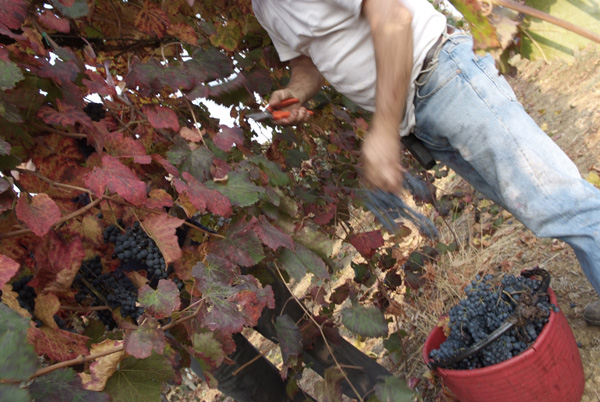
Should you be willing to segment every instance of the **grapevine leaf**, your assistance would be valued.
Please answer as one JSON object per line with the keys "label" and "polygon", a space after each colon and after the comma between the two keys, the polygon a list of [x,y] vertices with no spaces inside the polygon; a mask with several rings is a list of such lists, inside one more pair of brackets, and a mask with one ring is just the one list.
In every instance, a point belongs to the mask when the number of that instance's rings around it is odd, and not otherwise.
{"label": "grapevine leaf", "polygon": [[54,329],[44,326],[39,328],[30,327],[28,331],[27,336],[28,342],[33,345],[36,352],[40,355],[45,355],[54,360],[59,361],[64,361],[73,359],[80,355],[87,355],[88,351],[86,344],[89,339],[88,337],[67,331],[58,329]]}
{"label": "grapevine leaf", "polygon": [[[124,351],[120,351],[108,354],[95,360],[91,365],[90,363],[89,374],[84,372],[79,374],[85,389],[93,391],[100,391],[104,390],[107,381],[115,372],[126,355]],[[123,345],[124,341],[116,340],[106,339],[103,341],[91,346],[90,354],[100,353],[110,351],[118,347]]]}
{"label": "grapevine leaf", "polygon": [[105,79],[99,74],[88,69],[85,73],[90,79],[83,78],[82,82],[88,89],[92,93],[97,93],[104,96],[116,96],[116,91],[114,86],[109,85]]}
{"label": "grapevine leaf", "polygon": [[38,269],[34,277],[28,284],[37,289],[39,292],[43,290],[50,292],[64,292],[70,289],[72,282],[80,267],[85,255],[81,239],[78,237],[73,237],[68,240],[63,239],[56,231],[52,231],[36,246],[34,254]]}
{"label": "grapevine leaf", "polygon": [[195,46],[198,42],[198,36],[194,28],[188,24],[182,23],[175,23],[169,25],[167,29],[167,33],[177,38],[181,41],[186,42]]}
{"label": "grapevine leaf", "polygon": [[226,238],[219,241],[212,242],[209,246],[209,251],[215,254],[222,256],[239,265],[245,267],[249,267],[255,265],[265,257],[261,242],[254,231],[251,225],[248,225],[243,222],[239,222],[227,229]]}
{"label": "grapevine leaf", "polygon": [[0,350],[0,378],[5,379],[11,379],[19,381],[25,381],[37,371],[39,365],[38,358],[31,345],[26,342],[26,333],[29,326],[30,320],[21,317],[14,311],[0,302],[0,340],[2,347]]}
{"label": "grapevine leaf", "polygon": [[[0,156],[3,156],[10,155],[11,148],[12,148],[10,144],[4,140],[5,139],[0,138]],[[7,184],[3,184],[3,187],[6,187],[2,192],[6,190],[9,186],[7,181],[3,178],[2,181]]]}
{"label": "grapevine leaf", "polygon": [[52,0],[53,5],[62,15],[66,17],[75,19],[84,17],[88,15],[90,10],[88,4],[86,0],[74,0],[70,2],[66,2],[62,0]]}
{"label": "grapevine leaf", "polygon": [[181,137],[187,140],[192,142],[197,143],[202,141],[202,133],[200,132],[196,129],[191,129],[187,127],[182,127],[179,133]]}
{"label": "grapevine leaf", "polygon": [[262,96],[270,93],[272,89],[273,85],[273,81],[271,77],[268,72],[264,69],[260,69],[256,68],[251,71],[247,78],[248,84],[248,88],[251,92],[255,92]]}
{"label": "grapevine leaf", "polygon": [[106,135],[104,145],[108,153],[114,156],[121,157],[133,157],[134,162],[141,164],[147,164],[151,163],[152,157],[148,155],[144,146],[141,141],[136,140],[130,137],[124,136],[122,132],[113,132]]}
{"label": "grapevine leaf", "polygon": [[263,155],[257,155],[249,158],[250,161],[260,167],[261,170],[266,173],[269,178],[269,182],[271,185],[278,186],[282,187],[288,185],[290,180],[288,174],[282,171],[280,166],[274,162],[269,160]]}
{"label": "grapevine leaf", "polygon": [[103,155],[102,160],[103,168],[94,167],[93,171],[86,175],[84,179],[86,186],[95,193],[99,198],[103,195],[106,188],[110,191],[118,194],[126,200],[137,206],[143,205],[146,199],[146,184],[140,180],[134,172],[110,155]]}
{"label": "grapevine leaf", "polygon": [[285,248],[281,250],[280,258],[281,264],[291,277],[300,282],[307,272],[313,273],[316,277],[320,279],[328,277],[327,267],[322,259],[315,253],[298,242],[294,242],[294,249]]}
{"label": "grapevine leaf", "polygon": [[487,17],[485,17],[481,11],[480,3],[476,0],[449,0],[464,17],[468,21],[474,41],[474,49],[488,49],[497,47],[500,45],[497,37],[496,32],[490,23]]}
{"label": "grapevine leaf", "polygon": [[70,25],[68,20],[64,18],[59,17],[53,13],[45,9],[38,18],[43,25],[51,30],[63,33],[70,33]]}
{"label": "grapevine leaf", "polygon": [[147,325],[150,323],[146,322],[135,330],[126,335],[124,343],[125,351],[129,354],[139,359],[144,359],[150,357],[154,349],[159,355],[163,354],[166,342],[165,332],[155,326]]}
{"label": "grapevine leaf", "polygon": [[10,28],[15,30],[20,29],[27,16],[28,1],[20,0],[0,0],[0,23]]}
{"label": "grapevine leaf", "polygon": [[260,216],[260,219],[253,218],[252,224],[254,225],[254,230],[263,243],[273,250],[275,251],[280,247],[285,247],[294,251],[294,243],[292,238],[274,226],[267,220],[265,216]]}
{"label": "grapevine leaf", "polygon": [[32,399],[29,393],[26,389],[22,389],[19,385],[12,385],[0,383],[0,400],[4,401],[19,402],[30,402]]}
{"label": "grapevine leaf", "polygon": [[7,285],[1,289],[2,294],[1,297],[2,302],[12,310],[19,314],[22,317],[29,319],[32,317],[28,310],[21,307],[18,298],[18,293],[14,292],[11,285]]}
{"label": "grapevine leaf", "polygon": [[166,213],[162,213],[160,214],[151,214],[146,217],[143,222],[144,228],[147,232],[149,236],[153,239],[160,250],[167,265],[180,258],[182,253],[177,240],[176,229],[182,225],[184,221],[170,216]]}
{"label": "grapevine leaf", "polygon": [[138,299],[140,304],[146,308],[155,318],[160,319],[170,316],[170,314],[179,309],[180,305],[179,291],[176,284],[171,280],[160,279],[156,291],[147,285],[142,286],[138,291],[139,295]]}
{"label": "grapevine leaf", "polygon": [[235,51],[237,49],[238,43],[242,36],[241,30],[238,24],[234,20],[229,20],[226,25],[217,25],[216,30],[216,34],[211,35],[210,39],[212,44],[219,47],[231,52]]}
{"label": "grapevine leaf", "polygon": [[286,314],[275,317],[275,326],[284,364],[287,364],[291,356],[297,356],[301,353],[303,348],[300,329],[294,321]]}
{"label": "grapevine leaf", "polygon": [[105,391],[111,395],[114,401],[143,402],[159,400],[163,387],[163,383],[173,378],[174,374],[173,369],[165,357],[154,354],[146,359],[136,359],[132,357],[126,358],[121,364],[118,370],[108,381],[106,385]]}
{"label": "grapevine leaf", "polygon": [[234,206],[246,207],[254,204],[260,200],[260,194],[264,193],[264,188],[255,185],[250,179],[247,172],[232,172],[228,175],[228,179],[225,183],[206,182],[206,187],[217,190],[227,197]]}
{"label": "grapevine leaf", "polygon": [[324,380],[316,383],[315,386],[316,395],[320,401],[329,402],[336,402],[343,401],[342,394],[342,389],[341,387],[344,377],[340,370],[336,367],[330,367],[325,370]]}
{"label": "grapevine leaf", "polygon": [[388,331],[388,325],[382,312],[374,306],[368,307],[360,305],[346,308],[342,311],[342,324],[351,331],[365,337],[381,337],[387,335]]}
{"label": "grapevine leaf", "polygon": [[[45,105],[40,108],[37,113],[37,117],[41,118],[46,123],[50,125],[59,125],[65,127],[69,127],[79,123],[88,127],[92,127],[92,120],[85,112],[74,106],[63,103],[57,99],[58,111],[49,106]],[[65,80],[70,81],[71,77],[66,77]],[[68,69],[62,69],[59,71],[68,71]],[[76,70],[75,75],[79,72]]]}
{"label": "grapevine leaf", "polygon": [[224,125],[220,125],[221,130],[213,139],[215,145],[224,151],[228,151],[236,144],[243,144],[244,138],[242,131],[240,127],[229,127]]}
{"label": "grapevine leaf", "polygon": [[350,242],[363,257],[368,260],[373,256],[377,249],[384,245],[384,240],[380,230],[373,231],[360,233],[354,235],[350,238]]}
{"label": "grapevine leaf", "polygon": [[34,196],[30,205],[28,202],[26,194],[21,193],[16,206],[17,217],[27,225],[33,232],[37,236],[41,237],[48,233],[52,226],[60,220],[61,214],[59,209],[55,202],[47,194],[41,193]]}
{"label": "grapevine leaf", "polygon": [[300,243],[314,252],[322,258],[325,259],[329,258],[333,252],[334,242],[322,232],[312,226],[306,225],[294,235],[294,240]]}
{"label": "grapevine leaf", "polygon": [[215,369],[222,364],[226,356],[221,343],[214,337],[214,333],[210,332],[204,332],[202,333],[194,333],[191,338],[191,341],[194,349],[195,355],[208,365],[211,369]]}
{"label": "grapevine leaf", "polygon": [[386,376],[383,382],[378,382],[375,386],[375,392],[380,401],[410,401],[415,400],[415,394],[408,386],[405,380],[403,379],[392,376]]}
{"label": "grapevine leaf", "polygon": [[208,47],[210,48],[196,50],[192,55],[190,61],[186,62],[186,66],[188,67],[191,74],[201,81],[204,82],[225,78],[229,76],[234,72],[232,59],[222,53],[217,49],[213,47]]}
{"label": "grapevine leaf", "polygon": [[177,116],[173,110],[169,108],[160,106],[152,105],[154,106],[144,106],[143,111],[146,115],[151,125],[156,129],[171,129],[175,131],[179,131],[180,125]]}
{"label": "grapevine leaf", "polygon": [[165,207],[173,207],[173,200],[172,196],[168,194],[165,190],[161,189],[154,189],[149,192],[148,198],[144,205],[146,207],[152,209],[159,210]]}
{"label": "grapevine leaf", "polygon": [[42,293],[37,296],[35,300],[34,313],[36,317],[40,320],[47,326],[53,329],[58,329],[58,326],[54,319],[54,315],[59,311],[60,307],[60,302],[57,296],[51,293]]}
{"label": "grapevine leaf", "polygon": [[13,277],[18,271],[21,265],[10,258],[0,253],[0,289],[4,288],[4,287]]}
{"label": "grapevine leaf", "polygon": [[192,72],[188,71],[187,64],[183,65],[171,64],[167,67],[162,66],[158,60],[154,59],[150,59],[147,63],[143,63],[135,58],[129,72],[125,78],[125,81],[129,87],[139,87],[140,94],[147,96],[157,93],[168,87],[175,91],[179,89],[184,90],[189,90],[195,88],[197,79]]}
{"label": "grapevine leaf", "polygon": [[178,165],[181,171],[190,173],[193,177],[202,182],[203,182],[210,178],[210,172],[213,162],[214,156],[210,150],[205,147],[200,147],[192,150],[186,142],[182,142],[172,147],[167,153],[168,160],[175,165]]}
{"label": "grapevine leaf", "polygon": [[149,1],[144,1],[141,8],[136,16],[134,20],[134,25],[141,31],[151,36],[157,35],[160,39],[164,34],[169,23],[168,15],[158,7]]}
{"label": "grapevine leaf", "polygon": [[21,71],[17,65],[10,61],[0,60],[0,90],[14,89],[16,83],[24,79],[24,77]]}
{"label": "grapevine leaf", "polygon": [[110,397],[108,394],[86,390],[83,387],[81,379],[77,376],[73,369],[68,368],[66,369],[57,370],[36,378],[29,388],[31,395],[35,400],[57,402],[110,402]]}
{"label": "grapevine leaf", "polygon": [[188,172],[183,172],[182,177],[188,182],[186,183],[178,178],[174,180],[175,187],[178,193],[187,193],[191,203],[201,212],[208,210],[214,214],[225,217],[229,217],[233,211],[229,199],[218,191],[209,189],[202,183],[197,180]]}
{"label": "grapevine leaf", "polygon": [[192,276],[197,280],[200,291],[204,293],[210,290],[210,287],[215,283],[222,283],[226,285],[231,285],[240,274],[240,270],[238,266],[226,259],[214,254],[208,254],[206,257],[205,263],[200,261],[192,268]]}

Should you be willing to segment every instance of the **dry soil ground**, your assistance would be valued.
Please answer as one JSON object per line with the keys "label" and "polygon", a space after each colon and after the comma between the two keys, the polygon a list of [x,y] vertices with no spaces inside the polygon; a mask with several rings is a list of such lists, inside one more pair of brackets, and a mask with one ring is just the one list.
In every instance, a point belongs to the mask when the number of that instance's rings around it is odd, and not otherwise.
{"label": "dry soil ground", "polygon": [[[475,208],[470,203],[459,218],[441,225],[442,240],[448,242],[459,240],[461,246],[459,251],[442,256],[427,271],[436,278],[404,301],[403,310],[390,329],[404,329],[409,334],[404,338],[404,349],[401,358],[387,355],[379,339],[363,341],[347,335],[356,345],[396,374],[411,377],[426,401],[455,401],[429,373],[421,358],[421,348],[428,333],[436,324],[437,320],[460,296],[461,287],[479,273],[497,273],[501,271],[516,274],[521,270],[540,264],[552,274],[552,286],[557,295],[559,305],[567,317],[580,348],[586,380],[585,392],[582,402],[600,401],[600,327],[590,327],[583,321],[582,310],[587,303],[596,300],[597,296],[585,278],[570,247],[558,241],[549,239],[537,239],[506,213],[495,215],[484,215],[480,223],[475,223]],[[600,47],[596,46],[580,52],[573,63],[558,60],[530,62],[518,59],[512,61],[517,73],[509,79],[522,104],[543,130],[555,140],[575,162],[584,176],[593,180],[600,171]],[[196,378],[189,376],[182,386],[164,393],[170,400],[231,401],[214,390],[210,390],[198,383]],[[461,179],[450,176],[440,184],[440,194],[449,194],[459,190],[471,195],[472,191]],[[503,216],[503,224],[491,231],[485,221],[494,219]],[[307,373],[303,381],[304,386],[311,388],[311,383],[319,380],[318,376]],[[264,351],[271,347],[262,340],[258,346]],[[480,210],[490,208],[484,203],[478,204]],[[276,351],[267,355],[278,361]]]}

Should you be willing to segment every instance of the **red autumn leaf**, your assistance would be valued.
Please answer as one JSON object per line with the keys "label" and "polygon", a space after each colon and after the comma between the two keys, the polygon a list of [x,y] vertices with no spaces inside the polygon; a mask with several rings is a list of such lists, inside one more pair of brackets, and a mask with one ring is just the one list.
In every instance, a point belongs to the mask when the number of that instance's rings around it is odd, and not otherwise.
{"label": "red autumn leaf", "polygon": [[241,221],[228,228],[226,238],[219,241],[210,242],[208,247],[210,252],[222,256],[239,265],[245,267],[253,266],[260,262],[265,257],[263,247],[261,242],[257,235],[254,231],[252,226]]}
{"label": "red autumn leaf", "polygon": [[156,129],[171,129],[175,131],[179,131],[180,125],[177,116],[174,111],[169,108],[160,106],[152,105],[154,106],[144,106],[143,111],[146,115],[151,125]]}
{"label": "red autumn leaf", "polygon": [[61,212],[56,204],[48,195],[43,193],[34,196],[30,205],[27,200],[27,195],[21,193],[16,206],[17,217],[26,224],[36,235],[41,237],[48,233],[51,227],[61,219]]}
{"label": "red autumn leaf", "polygon": [[155,326],[148,325],[146,322],[145,325],[141,325],[135,330],[126,335],[124,342],[125,351],[129,354],[139,359],[144,359],[151,356],[153,349],[162,356],[166,342],[165,332]]}
{"label": "red autumn leaf", "polygon": [[103,168],[94,167],[93,171],[86,175],[84,179],[86,186],[95,193],[99,198],[103,195],[106,188],[110,191],[119,195],[136,206],[140,206],[146,201],[146,184],[140,180],[134,172],[110,155],[103,155],[102,160]]}
{"label": "red autumn leaf", "polygon": [[97,93],[104,96],[116,96],[116,91],[114,86],[109,85],[105,79],[98,73],[93,71],[88,70],[84,73],[90,78],[88,79],[83,78],[82,82],[88,89],[90,93]]}
{"label": "red autumn leaf", "polygon": [[106,135],[104,144],[107,152],[112,155],[118,157],[132,157],[136,163],[143,164],[150,164],[152,160],[151,156],[147,154],[146,149],[142,142],[133,138],[126,136],[121,132],[111,132]]}
{"label": "red autumn leaf", "polygon": [[144,205],[146,207],[152,209],[161,209],[165,207],[169,207],[173,206],[173,198],[165,190],[161,189],[154,189],[150,191],[149,196]]}
{"label": "red autumn leaf", "polygon": [[176,284],[171,280],[160,279],[156,291],[147,285],[141,287],[138,292],[138,299],[140,304],[146,308],[148,312],[158,319],[169,317],[173,312],[179,309],[180,305],[179,291]]}
{"label": "red autumn leaf", "polygon": [[[92,120],[83,110],[72,105],[66,104],[57,99],[58,111],[47,105],[41,107],[37,113],[37,117],[42,119],[46,123],[52,125],[59,125],[64,127],[68,127],[78,123],[88,127],[92,127]],[[65,81],[70,81],[70,78],[66,78]],[[75,74],[79,73],[78,68]],[[64,68],[59,71],[65,71]]]}
{"label": "red autumn leaf", "polygon": [[189,141],[191,141],[195,143],[202,141],[202,134],[196,129],[191,129],[187,127],[182,127],[179,133],[181,137]]}
{"label": "red autumn leaf", "polygon": [[68,8],[73,6],[75,4],[75,0],[58,0],[62,5]]}
{"label": "red autumn leaf", "polygon": [[294,249],[294,243],[292,238],[270,223],[265,216],[261,216],[258,220],[255,217],[251,222],[254,226],[254,230],[263,243],[273,250],[275,250],[282,246],[292,250]]}
{"label": "red autumn leaf", "polygon": [[240,127],[229,127],[224,125],[220,125],[221,130],[213,139],[214,143],[221,149],[225,151],[229,151],[233,146],[235,144],[243,144],[244,140],[242,131]]}
{"label": "red autumn leaf", "polygon": [[22,24],[25,20],[27,15],[28,1],[20,0],[0,0],[0,23],[12,29],[16,30],[20,28]]}
{"label": "red autumn leaf", "polygon": [[230,200],[218,191],[209,189],[202,183],[194,178],[192,175],[187,172],[183,172],[182,176],[187,182],[187,183],[179,179],[174,180],[176,190],[180,193],[187,193],[188,197],[192,203],[200,212],[204,212],[207,209],[214,214],[225,217],[231,216],[232,210]]}
{"label": "red autumn leaf", "polygon": [[179,175],[179,172],[175,166],[170,162],[160,155],[158,154],[153,154],[151,156],[153,160],[154,161],[162,166],[168,174],[169,174],[176,177]]}
{"label": "red autumn leaf", "polygon": [[70,25],[68,19],[62,18],[47,10],[44,11],[38,18],[43,25],[51,30],[57,31],[63,33],[70,33]]}
{"label": "red autumn leaf", "polygon": [[151,214],[144,219],[143,225],[149,236],[153,239],[160,250],[167,265],[168,264],[175,261],[180,258],[182,254],[176,234],[176,229],[183,224],[184,220],[175,218],[170,216],[166,213],[160,214]]}
{"label": "red autumn leaf", "polygon": [[323,212],[319,211],[313,220],[316,224],[320,225],[324,225],[327,224],[332,220],[335,215],[336,209],[336,205],[334,204],[329,204],[324,207],[325,211]]}
{"label": "red autumn leaf", "polygon": [[384,240],[380,231],[376,230],[377,231],[373,231],[356,234],[351,237],[350,242],[356,249],[364,258],[368,259],[374,254],[376,250],[384,244]]}
{"label": "red autumn leaf", "polygon": [[142,9],[139,11],[134,20],[134,25],[143,32],[151,36],[156,36],[160,38],[163,36],[169,24],[169,20],[167,14],[148,0],[142,3]]}
{"label": "red autumn leaf", "polygon": [[80,267],[85,255],[81,239],[78,237],[73,237],[68,240],[61,238],[56,232],[52,231],[36,246],[34,254],[37,265],[37,271],[34,277],[28,284],[40,292],[45,291],[64,292],[70,289],[72,282]]}
{"label": "red autumn leaf", "polygon": [[58,329],[54,329],[44,326],[40,328],[31,327],[28,331],[27,341],[32,344],[36,352],[40,355],[47,355],[51,360],[62,361],[70,360],[82,355],[87,355],[88,351],[86,344],[89,339],[88,337],[67,331]]}
{"label": "red autumn leaf", "polygon": [[167,33],[175,37],[181,41],[186,42],[193,45],[196,45],[198,41],[198,35],[193,27],[185,23],[178,23],[172,24],[168,26]]}
{"label": "red autumn leaf", "polygon": [[262,311],[265,306],[265,301],[260,301],[257,294],[251,290],[244,290],[231,297],[230,301],[237,304],[239,306],[238,309],[243,309],[247,327],[248,326],[251,327],[256,325],[261,315]]}
{"label": "red autumn leaf", "polygon": [[10,258],[0,253],[0,289],[4,288],[4,287],[14,276],[18,272],[20,265],[16,262]]}

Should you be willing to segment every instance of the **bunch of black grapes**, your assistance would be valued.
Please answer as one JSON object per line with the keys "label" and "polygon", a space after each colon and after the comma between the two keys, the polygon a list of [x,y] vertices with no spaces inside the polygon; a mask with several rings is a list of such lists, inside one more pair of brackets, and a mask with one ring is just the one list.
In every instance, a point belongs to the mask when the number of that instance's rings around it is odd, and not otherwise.
{"label": "bunch of black grapes", "polygon": [[92,120],[97,122],[105,118],[106,114],[103,104],[99,103],[91,102],[87,104],[83,110]]}
{"label": "bunch of black grapes", "polygon": [[[465,289],[466,297],[453,307],[449,313],[449,324],[450,333],[446,341],[441,344],[439,349],[432,350],[429,355],[433,362],[440,362],[456,356],[478,342],[486,338],[503,324],[505,320],[513,314],[520,299],[525,294],[531,295],[539,289],[541,282],[535,279],[505,275],[498,286],[491,283],[492,275],[488,275],[482,278],[478,275]],[[541,313],[523,325],[514,326],[491,344],[474,354],[447,367],[451,369],[472,369],[485,367],[497,364],[518,355],[529,347],[537,338],[548,320],[551,310],[558,312],[558,308],[550,303],[547,294],[538,300],[536,306]]]}
{"label": "bunch of black grapes", "polygon": [[[25,275],[13,282],[12,287],[13,291],[17,293],[17,298],[19,305],[30,313],[36,326],[39,327],[43,324],[39,319],[35,317],[34,309],[35,305],[35,300],[37,296],[37,293],[34,288],[28,285],[29,281],[32,279],[32,275]],[[60,329],[66,329],[66,321],[56,313],[53,318]]]}

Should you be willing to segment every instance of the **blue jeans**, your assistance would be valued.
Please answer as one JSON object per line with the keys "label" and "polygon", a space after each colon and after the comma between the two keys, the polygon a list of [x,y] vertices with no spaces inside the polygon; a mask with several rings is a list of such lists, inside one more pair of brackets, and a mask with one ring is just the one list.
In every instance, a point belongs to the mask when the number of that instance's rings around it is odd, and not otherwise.
{"label": "blue jeans", "polygon": [[415,96],[416,122],[415,134],[431,152],[434,158],[452,169],[466,180],[476,189],[507,210],[539,237],[552,237],[565,241],[573,248],[586,276],[596,291],[600,294],[600,191],[582,178],[575,165],[565,154],[537,125],[517,100],[513,91],[504,78],[498,75],[492,56],[480,57],[472,52],[472,37],[460,34],[449,38],[441,50],[437,67],[424,79]]}

